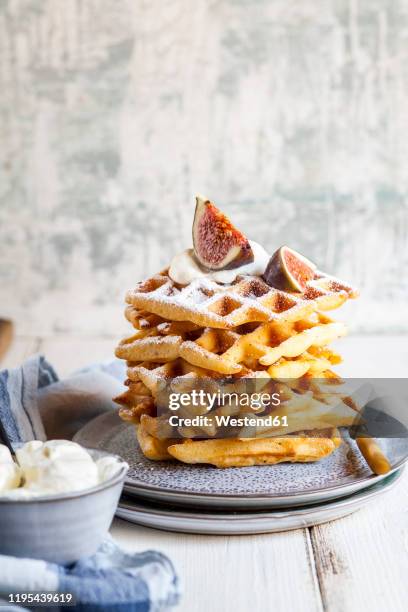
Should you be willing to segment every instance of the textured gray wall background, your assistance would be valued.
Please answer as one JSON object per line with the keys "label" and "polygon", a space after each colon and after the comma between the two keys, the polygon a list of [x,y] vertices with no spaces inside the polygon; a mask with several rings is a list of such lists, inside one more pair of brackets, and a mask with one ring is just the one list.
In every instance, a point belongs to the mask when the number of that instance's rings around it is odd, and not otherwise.
{"label": "textured gray wall background", "polygon": [[0,0],[0,314],[14,316],[22,333],[53,333],[57,331],[116,334],[122,331],[122,300],[124,291],[139,278],[164,266],[176,251],[189,244],[194,192],[203,192],[220,204],[247,233],[272,251],[281,243],[289,243],[324,267],[354,282],[362,290],[362,299],[345,310],[355,330],[407,331],[408,263],[408,3],[403,0],[304,0],[300,2],[277,0]]}

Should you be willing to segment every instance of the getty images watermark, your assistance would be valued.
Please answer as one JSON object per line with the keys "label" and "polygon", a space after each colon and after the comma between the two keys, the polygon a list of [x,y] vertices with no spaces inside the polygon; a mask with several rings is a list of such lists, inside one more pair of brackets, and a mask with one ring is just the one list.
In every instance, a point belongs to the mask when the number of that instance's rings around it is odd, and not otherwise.
{"label": "getty images watermark", "polygon": [[347,427],[352,437],[399,438],[408,440],[408,413],[406,409],[408,398],[408,379],[331,379],[307,377],[303,379],[239,378],[226,377],[218,379],[185,375],[177,377],[164,379],[157,384],[155,434],[160,438],[199,438],[230,437],[243,438],[292,435],[297,432],[307,435],[316,436],[316,431],[336,427]]}
{"label": "getty images watermark", "polygon": [[168,424],[173,427],[198,427],[209,426],[215,421],[216,427],[255,427],[259,425],[273,427],[288,427],[287,415],[270,415],[261,419],[249,413],[238,416],[231,414],[207,414],[212,412],[215,406],[222,406],[226,410],[233,408],[240,410],[257,411],[266,409],[268,407],[277,407],[281,405],[281,397],[279,392],[269,393],[264,392],[254,393],[221,392],[220,388],[217,392],[209,393],[202,389],[194,389],[189,392],[179,393],[173,392],[168,395],[168,407],[171,412],[179,411],[183,409],[204,411],[204,414],[197,414],[193,416],[175,414],[168,416]]}

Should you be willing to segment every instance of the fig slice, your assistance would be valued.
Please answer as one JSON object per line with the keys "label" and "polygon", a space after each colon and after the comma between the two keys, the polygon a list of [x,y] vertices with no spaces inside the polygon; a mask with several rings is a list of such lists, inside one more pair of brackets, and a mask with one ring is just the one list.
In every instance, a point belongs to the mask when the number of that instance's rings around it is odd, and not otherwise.
{"label": "fig slice", "polygon": [[195,213],[192,233],[195,256],[201,265],[211,270],[233,269],[252,262],[254,258],[251,246],[248,240],[213,203],[197,195]]}
{"label": "fig slice", "polygon": [[272,256],[263,275],[266,282],[272,287],[286,291],[297,291],[302,292],[305,290],[307,282],[314,278],[316,267],[314,263],[307,259],[299,253],[286,246],[281,246]]}

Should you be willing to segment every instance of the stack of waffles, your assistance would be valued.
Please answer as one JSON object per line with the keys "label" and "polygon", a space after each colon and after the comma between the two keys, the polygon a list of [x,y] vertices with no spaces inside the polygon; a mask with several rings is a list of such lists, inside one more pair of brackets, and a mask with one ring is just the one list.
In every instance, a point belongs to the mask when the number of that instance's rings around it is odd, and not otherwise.
{"label": "stack of waffles", "polygon": [[[125,315],[135,330],[133,335],[122,340],[116,350],[116,356],[127,361],[127,390],[115,400],[120,404],[120,418],[135,424],[138,442],[145,456],[153,460],[177,460],[187,463],[208,463],[222,468],[286,462],[316,461],[331,454],[341,442],[337,427],[352,425],[355,420],[357,408],[344,392],[342,382],[331,367],[341,361],[340,356],[329,347],[330,343],[347,333],[345,326],[333,320],[326,314],[356,295],[351,287],[325,274],[316,272],[313,278],[304,284],[302,291],[286,291],[270,286],[261,275],[239,275],[230,283],[222,283],[207,277],[197,278],[186,284],[177,283],[169,276],[169,270],[165,270],[138,285],[127,293]],[[208,382],[226,381],[232,385],[243,379],[255,379],[258,389],[279,390],[281,401],[279,406],[258,409],[260,419],[270,414],[288,417],[288,425],[275,427],[237,428],[226,436],[217,429],[215,416],[221,414],[239,415],[248,410],[238,405],[216,404],[209,414],[205,426],[172,428],[158,409],[158,399],[161,383],[168,381],[174,390],[188,392],[200,378]]]}

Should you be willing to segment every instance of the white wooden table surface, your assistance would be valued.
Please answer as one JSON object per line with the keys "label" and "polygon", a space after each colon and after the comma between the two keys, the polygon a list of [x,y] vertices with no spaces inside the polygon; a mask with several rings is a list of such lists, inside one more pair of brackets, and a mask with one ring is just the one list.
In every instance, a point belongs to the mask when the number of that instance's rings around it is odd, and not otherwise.
{"label": "white wooden table surface", "polygon": [[[135,551],[153,547],[167,553],[173,561],[181,578],[184,592],[179,611],[184,612],[222,612],[275,611],[296,612],[321,610],[354,612],[366,611],[404,611],[408,609],[408,471],[401,484],[388,494],[351,516],[321,526],[284,533],[249,536],[202,536],[171,533],[140,527],[116,519],[112,527],[112,534],[124,548]],[[50,338],[17,337],[1,366],[16,366],[25,357],[40,350],[55,366],[61,377],[90,362],[110,358],[115,344],[115,338],[91,338],[58,336]],[[382,377],[406,377],[408,369],[408,337],[375,337],[363,336],[343,339],[341,349],[346,363],[339,369],[344,375]]]}

